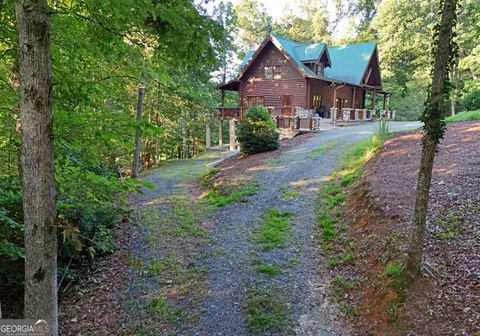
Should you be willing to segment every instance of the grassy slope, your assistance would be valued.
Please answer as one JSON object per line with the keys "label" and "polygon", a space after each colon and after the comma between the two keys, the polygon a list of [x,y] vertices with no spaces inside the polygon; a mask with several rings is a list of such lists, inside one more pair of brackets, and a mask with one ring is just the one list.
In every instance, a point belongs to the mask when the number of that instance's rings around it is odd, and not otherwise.
{"label": "grassy slope", "polygon": [[445,117],[445,121],[448,123],[463,121],[467,121],[480,120],[480,110],[477,110],[473,111],[467,111],[461,112],[452,116]]}

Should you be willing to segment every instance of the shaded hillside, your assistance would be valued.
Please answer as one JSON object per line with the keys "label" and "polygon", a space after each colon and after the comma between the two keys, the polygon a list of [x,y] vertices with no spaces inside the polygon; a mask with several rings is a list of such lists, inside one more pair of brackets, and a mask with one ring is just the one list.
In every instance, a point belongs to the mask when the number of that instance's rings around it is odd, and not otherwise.
{"label": "shaded hillside", "polygon": [[480,122],[464,122],[449,125],[435,161],[428,218],[428,229],[422,275],[407,294],[395,290],[394,282],[407,246],[408,229],[413,211],[416,181],[421,147],[421,132],[412,132],[395,136],[387,140],[383,151],[368,164],[360,181],[351,192],[345,220],[349,222],[348,238],[354,242],[356,258],[353,263],[337,266],[338,274],[349,284],[344,287],[350,305],[356,309],[350,309],[349,319],[355,327],[351,330],[353,335],[403,335],[406,331],[411,335],[477,335],[480,331],[480,229],[479,215],[480,211]]}

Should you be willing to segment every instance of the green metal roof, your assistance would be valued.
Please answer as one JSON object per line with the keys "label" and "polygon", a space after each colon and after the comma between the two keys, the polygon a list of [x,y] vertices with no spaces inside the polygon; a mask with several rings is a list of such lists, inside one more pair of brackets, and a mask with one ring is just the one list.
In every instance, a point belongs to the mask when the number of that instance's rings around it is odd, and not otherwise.
{"label": "green metal roof", "polygon": [[255,53],[255,51],[248,51],[243,60],[240,66],[242,67],[248,63]]}
{"label": "green metal roof", "polygon": [[358,85],[362,84],[362,79],[369,62],[376,48],[376,43],[372,42],[368,42],[366,43],[352,44],[340,46],[329,46],[328,49],[332,64],[330,68],[325,68],[325,77],[339,80]]}
{"label": "green metal roof", "polygon": [[325,43],[315,43],[317,44],[304,45],[300,45],[293,48],[295,52],[302,62],[310,61],[314,61],[319,59],[326,45]]}
{"label": "green metal roof", "polygon": [[[300,57],[305,57],[305,53],[301,49],[301,47],[307,47],[294,41],[272,34],[272,36],[281,46],[284,50],[295,62],[300,69],[304,71],[307,76],[316,76],[311,70],[302,63],[302,58]],[[295,49],[299,49],[301,54],[300,56],[297,54]]]}
{"label": "green metal roof", "polygon": [[[309,44],[305,45],[282,37],[271,33],[272,38],[308,77],[319,78],[323,78],[313,73],[303,62],[317,60],[326,48],[328,54],[331,61],[331,66],[325,69],[325,78],[357,85],[360,85],[366,68],[376,48],[376,43],[372,42],[353,44],[338,46],[328,46],[324,43]],[[248,63],[254,55],[256,51],[249,51],[242,62],[242,67]]]}

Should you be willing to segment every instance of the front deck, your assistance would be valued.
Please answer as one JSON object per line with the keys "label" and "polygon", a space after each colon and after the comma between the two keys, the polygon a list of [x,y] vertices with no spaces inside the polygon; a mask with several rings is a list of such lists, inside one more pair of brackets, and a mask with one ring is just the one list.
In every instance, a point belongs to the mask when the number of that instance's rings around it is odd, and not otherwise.
{"label": "front deck", "polygon": [[[318,131],[321,119],[327,121],[335,125],[345,125],[351,122],[362,122],[370,121],[381,118],[385,118],[388,120],[395,120],[395,111],[385,109],[370,109],[332,108],[327,112],[323,119],[315,114],[312,116],[304,116],[296,115],[294,106],[288,106],[286,107],[266,107],[272,116],[277,128],[282,129],[293,129],[303,131]],[[226,107],[219,108],[221,120],[241,120],[246,109],[242,107]]]}

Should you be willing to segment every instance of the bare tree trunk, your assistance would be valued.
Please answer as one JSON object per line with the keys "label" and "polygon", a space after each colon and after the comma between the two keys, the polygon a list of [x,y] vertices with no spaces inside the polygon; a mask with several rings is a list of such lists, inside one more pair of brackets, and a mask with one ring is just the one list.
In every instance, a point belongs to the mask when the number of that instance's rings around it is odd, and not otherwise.
{"label": "bare tree trunk", "polygon": [[[137,125],[135,131],[135,150],[132,169],[132,177],[137,177],[140,171],[140,164],[141,142],[141,129],[140,125]],[[138,90],[138,94],[137,109],[136,120],[139,124],[142,120],[142,116],[144,103],[145,91],[145,74],[143,70],[142,71],[140,82],[140,86]]]}
{"label": "bare tree trunk", "polygon": [[187,130],[185,125],[182,131],[182,144],[183,158],[185,159],[189,157],[188,148],[188,135]]}
{"label": "bare tree trunk", "polygon": [[16,12],[18,39],[22,149],[21,158],[24,198],[23,202],[25,233],[25,318],[49,320],[53,335],[57,335],[57,239],[55,223],[56,214],[53,154],[53,134],[51,88],[51,68],[49,20],[46,0],[20,0],[16,6]]}
{"label": "bare tree trunk", "polygon": [[442,15],[435,47],[434,58],[434,64],[432,74],[432,83],[430,95],[425,114],[425,132],[422,141],[423,148],[422,149],[421,160],[416,193],[416,199],[408,251],[404,271],[405,280],[409,283],[414,280],[421,270],[428,204],[433,165],[438,142],[442,136],[443,132],[442,118],[444,114],[444,95],[447,89],[445,83],[448,72],[451,51],[452,35],[453,26],[456,19],[456,6],[457,0],[444,0],[442,11]]}

